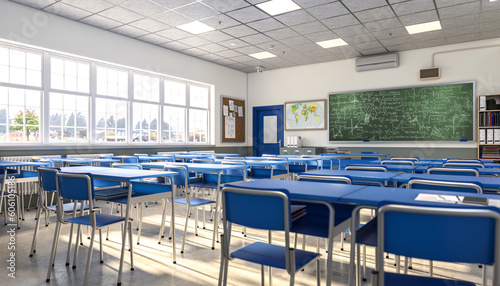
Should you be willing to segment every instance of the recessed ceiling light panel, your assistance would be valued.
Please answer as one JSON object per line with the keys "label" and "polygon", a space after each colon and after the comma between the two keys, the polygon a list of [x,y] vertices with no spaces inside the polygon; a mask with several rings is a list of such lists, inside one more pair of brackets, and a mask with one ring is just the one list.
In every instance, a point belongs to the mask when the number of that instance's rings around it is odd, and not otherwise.
{"label": "recessed ceiling light panel", "polygon": [[263,59],[275,57],[277,56],[273,54],[268,52],[262,52],[258,53],[250,54],[248,55],[257,59]]}
{"label": "recessed ceiling light panel", "polygon": [[257,7],[272,16],[273,16],[293,11],[301,9],[301,7],[297,5],[297,4],[290,0],[273,0],[266,2],[256,5]]}
{"label": "recessed ceiling light panel", "polygon": [[407,26],[405,26],[409,34],[414,34],[432,31],[439,30],[443,29],[441,27],[440,21],[433,21],[435,22],[430,22],[419,24]]}
{"label": "recessed ceiling light panel", "polygon": [[177,28],[178,28],[193,34],[200,34],[206,32],[215,30],[215,29],[203,23],[196,21],[193,22],[178,26]]}
{"label": "recessed ceiling light panel", "polygon": [[335,39],[318,42],[315,43],[326,49],[336,47],[348,45],[345,41],[340,38]]}

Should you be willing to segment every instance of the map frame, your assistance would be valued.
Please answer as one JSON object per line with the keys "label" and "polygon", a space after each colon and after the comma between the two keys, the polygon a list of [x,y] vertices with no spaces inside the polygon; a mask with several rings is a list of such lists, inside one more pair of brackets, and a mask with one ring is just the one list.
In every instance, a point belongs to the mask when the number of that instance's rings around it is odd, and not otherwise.
{"label": "map frame", "polygon": [[[284,112],[284,123],[285,131],[309,130],[327,130],[327,125],[326,120],[328,117],[327,115],[328,111],[326,103],[328,101],[325,99],[319,99],[315,100],[298,101],[288,102],[284,102],[285,107]],[[297,104],[317,104],[322,107],[317,110],[323,110],[323,114],[318,114],[322,118],[322,122],[319,126],[316,124],[311,124],[308,126],[300,126],[296,124],[290,123],[287,119],[291,112],[291,107]]]}

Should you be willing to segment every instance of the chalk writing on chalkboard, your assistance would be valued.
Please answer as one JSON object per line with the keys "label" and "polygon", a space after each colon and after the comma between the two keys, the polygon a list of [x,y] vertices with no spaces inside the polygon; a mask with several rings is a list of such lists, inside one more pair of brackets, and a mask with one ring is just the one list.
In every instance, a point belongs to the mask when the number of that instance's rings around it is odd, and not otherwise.
{"label": "chalk writing on chalkboard", "polygon": [[449,141],[474,140],[474,82],[464,83],[434,86],[427,86],[385,90],[358,92],[329,95],[329,141]]}

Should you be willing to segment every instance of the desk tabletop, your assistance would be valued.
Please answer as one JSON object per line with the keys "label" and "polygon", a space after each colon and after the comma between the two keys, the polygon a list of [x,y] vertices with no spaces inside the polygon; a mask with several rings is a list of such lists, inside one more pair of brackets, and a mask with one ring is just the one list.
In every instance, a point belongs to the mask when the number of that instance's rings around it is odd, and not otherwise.
{"label": "desk tabletop", "polygon": [[400,183],[406,183],[413,179],[433,180],[444,181],[460,182],[469,183],[477,183],[481,184],[485,188],[500,188],[500,178],[496,177],[476,176],[470,176],[448,175],[426,174],[400,174],[399,176],[395,176],[390,180]]}
{"label": "desk tabletop", "polygon": [[0,160],[0,168],[14,167],[33,166],[43,166],[47,165],[47,163],[39,162],[28,162],[14,161],[4,160]]}
{"label": "desk tabletop", "polygon": [[74,167],[66,167],[60,168],[61,172],[68,173],[88,173],[92,174],[95,178],[102,179],[121,181],[125,181],[145,178],[156,177],[161,177],[170,176],[175,174],[174,172],[162,171],[140,170],[120,168],[99,167],[87,166],[78,166]]}
{"label": "desk tabletop", "polygon": [[318,170],[300,173],[298,175],[305,175],[328,176],[344,176],[349,178],[352,180],[365,180],[382,182],[386,181],[390,181],[392,178],[400,175],[400,173],[390,172],[361,171],[357,170],[347,170],[321,169],[323,170]]}
{"label": "desk tabletop", "polygon": [[246,165],[240,165],[218,164],[212,164],[192,163],[170,162],[163,163],[158,162],[158,163],[142,163],[143,168],[159,168],[163,169],[166,166],[171,165],[178,166],[182,166],[186,167],[190,171],[196,171],[201,172],[206,171],[210,172],[211,171],[218,171],[237,170],[246,169]]}

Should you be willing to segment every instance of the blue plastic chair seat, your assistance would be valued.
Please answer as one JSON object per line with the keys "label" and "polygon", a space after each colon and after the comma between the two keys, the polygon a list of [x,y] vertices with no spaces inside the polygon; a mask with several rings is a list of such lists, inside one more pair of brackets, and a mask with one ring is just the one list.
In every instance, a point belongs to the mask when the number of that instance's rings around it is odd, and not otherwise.
{"label": "blue plastic chair seat", "polygon": [[[286,247],[259,242],[256,242],[235,251],[231,255],[232,257],[263,265],[282,269],[286,269],[285,248]],[[295,249],[295,269],[300,270],[311,261],[319,256],[321,254]]]}
{"label": "blue plastic chair seat", "polygon": [[378,245],[377,240],[377,226],[378,226],[376,217],[368,222],[363,226],[357,230],[356,237],[356,243],[360,243],[366,245],[375,247]]}
{"label": "blue plastic chair seat", "polygon": [[[101,227],[109,225],[120,222],[125,221],[125,217],[103,214],[95,214],[96,218],[96,225],[97,227]],[[67,219],[66,222],[73,223],[90,226],[91,224],[90,219],[90,215],[83,215],[85,216],[81,216],[73,218]]]}
{"label": "blue plastic chair seat", "polygon": [[446,279],[442,278],[408,275],[392,273],[385,273],[384,281],[386,286],[393,285],[418,286],[423,286],[421,285],[430,286],[441,286],[445,285],[464,286],[472,286],[476,285],[475,283],[464,281]]}
{"label": "blue plastic chair seat", "polygon": [[[204,199],[195,197],[191,197],[190,200],[190,205],[193,207],[209,204],[215,203],[215,201],[211,200]],[[178,203],[182,204],[187,205],[187,199],[185,198],[179,198],[181,199],[176,199],[175,202]]]}

